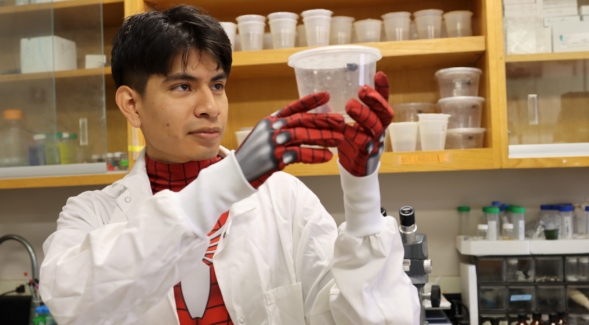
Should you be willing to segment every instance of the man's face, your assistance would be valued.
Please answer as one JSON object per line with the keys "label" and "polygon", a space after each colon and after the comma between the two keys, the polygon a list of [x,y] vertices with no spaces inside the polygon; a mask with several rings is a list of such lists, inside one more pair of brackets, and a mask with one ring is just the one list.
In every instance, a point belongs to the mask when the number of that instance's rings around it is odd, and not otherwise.
{"label": "man's face", "polygon": [[148,79],[144,94],[137,103],[137,110],[141,123],[141,128],[146,140],[146,152],[151,158],[162,162],[173,163],[181,163],[209,159],[216,156],[226,127],[228,110],[228,102],[225,90],[227,75],[221,68],[217,70],[217,63],[210,55],[192,50],[185,70],[182,65],[181,54],[177,55],[173,63],[171,71],[167,76],[153,75]]}

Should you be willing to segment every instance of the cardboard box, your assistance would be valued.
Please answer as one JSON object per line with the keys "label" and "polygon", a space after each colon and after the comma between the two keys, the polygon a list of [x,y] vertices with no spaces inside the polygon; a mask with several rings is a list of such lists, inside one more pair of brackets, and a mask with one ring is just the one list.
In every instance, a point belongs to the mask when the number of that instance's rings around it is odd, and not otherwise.
{"label": "cardboard box", "polygon": [[581,21],[581,20],[580,16],[566,16],[562,17],[552,17],[544,18],[544,26],[547,27],[552,27],[555,23],[570,22],[577,22]]}
{"label": "cardboard box", "polygon": [[27,73],[72,70],[77,68],[76,43],[72,41],[56,36],[42,36],[44,37],[26,38],[20,39],[21,73]]}
{"label": "cardboard box", "polygon": [[579,14],[579,11],[577,6],[571,6],[567,7],[562,7],[548,8],[544,8],[542,12],[544,18],[550,17],[569,16],[574,16]]}
{"label": "cardboard box", "polygon": [[589,51],[589,21],[582,21],[580,22],[569,22],[557,23],[553,25],[553,52],[568,52]]}

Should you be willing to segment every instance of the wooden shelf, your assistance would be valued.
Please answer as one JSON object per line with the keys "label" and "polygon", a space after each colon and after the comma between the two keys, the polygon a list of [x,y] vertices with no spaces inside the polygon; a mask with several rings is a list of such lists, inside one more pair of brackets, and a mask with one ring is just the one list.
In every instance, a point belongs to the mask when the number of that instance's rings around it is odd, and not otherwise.
{"label": "wooden shelf", "polygon": [[113,82],[111,76],[112,74],[110,66],[105,68],[82,69],[51,72],[16,74],[0,75],[0,83],[11,82],[11,83],[18,82],[51,79],[55,78],[56,80],[63,79],[100,76],[105,75],[105,83]]}
{"label": "wooden shelf", "polygon": [[589,52],[572,52],[568,53],[550,53],[528,54],[506,55],[506,63],[527,62],[555,61],[574,60],[578,60],[589,59]]}
{"label": "wooden shelf", "polygon": [[[485,40],[484,36],[469,37],[391,42],[363,43],[357,45],[371,46],[379,49],[384,57],[377,64],[378,69],[394,70],[401,69],[418,69],[434,67],[466,66],[475,64],[486,50]],[[287,65],[288,57],[296,53],[310,48],[304,47],[297,48],[266,50],[259,51],[237,52],[233,53],[233,61],[231,77],[240,79],[249,78],[272,77],[294,76],[294,70]]]}
{"label": "wooden shelf", "polygon": [[553,168],[576,167],[589,167],[589,157],[556,157],[552,158],[511,158],[507,159],[504,163],[504,168],[510,168],[514,169],[521,168]]}
{"label": "wooden shelf", "polygon": [[56,187],[75,186],[107,185],[108,185],[124,177],[128,173],[122,172],[112,173],[91,175],[59,176],[44,177],[4,179],[0,179],[0,189],[36,188]]}
{"label": "wooden shelf", "polygon": [[[484,149],[453,150],[403,153],[386,152],[382,155],[381,160],[380,173],[418,172],[441,171],[476,170],[495,169],[499,168],[500,163],[496,158],[492,149],[486,148]],[[295,176],[313,176],[338,175],[339,171],[337,166],[336,157],[330,161],[323,164],[312,165],[304,164],[297,164],[286,167],[285,171]]]}
{"label": "wooden shelf", "polygon": [[[48,34],[75,29],[87,29],[107,27],[120,26],[123,20],[124,14],[124,0],[72,0],[68,1],[64,1],[35,4],[31,4],[19,6],[0,6],[0,35],[21,37],[43,36],[44,31]],[[100,11],[96,10],[95,6],[102,6],[103,17],[100,17]]]}

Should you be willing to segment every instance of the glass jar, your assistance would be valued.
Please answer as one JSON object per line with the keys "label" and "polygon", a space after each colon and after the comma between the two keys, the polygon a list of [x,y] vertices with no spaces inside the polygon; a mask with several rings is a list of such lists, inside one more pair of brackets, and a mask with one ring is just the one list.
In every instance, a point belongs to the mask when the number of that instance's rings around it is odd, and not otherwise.
{"label": "glass jar", "polygon": [[488,225],[486,224],[479,224],[477,227],[478,232],[477,235],[477,239],[482,240],[486,240],[488,236]]}
{"label": "glass jar", "polygon": [[502,232],[501,236],[502,240],[510,240],[514,239],[514,225],[510,223],[504,223],[502,227]]}
{"label": "glass jar", "polygon": [[500,209],[497,207],[484,207],[483,210],[488,227],[487,240],[495,240],[499,239],[499,215]]}

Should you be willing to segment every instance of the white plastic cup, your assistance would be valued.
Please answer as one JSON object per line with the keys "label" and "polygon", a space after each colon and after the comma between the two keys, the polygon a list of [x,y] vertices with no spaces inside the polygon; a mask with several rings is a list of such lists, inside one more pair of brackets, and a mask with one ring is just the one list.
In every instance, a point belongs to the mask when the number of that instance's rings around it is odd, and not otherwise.
{"label": "white plastic cup", "polygon": [[311,10],[307,10],[302,12],[301,15],[304,18],[315,16],[318,16],[331,17],[333,13],[332,11],[324,9],[313,9]]}
{"label": "white plastic cup", "polygon": [[289,56],[288,65],[294,68],[295,72],[299,96],[303,97],[310,94],[322,91],[329,91],[331,101],[313,111],[318,113],[335,112],[342,114],[348,122],[353,120],[345,113],[345,105],[348,100],[357,97],[359,89],[365,85],[374,86],[374,76],[376,72],[376,63],[382,56],[377,48],[351,45],[336,45],[302,51]]}
{"label": "white plastic cup", "polygon": [[237,17],[236,20],[239,23],[237,24],[244,22],[252,22],[252,21],[265,23],[266,19],[267,18],[261,15],[249,14],[247,15],[242,15]]}
{"label": "white plastic cup", "polygon": [[250,21],[246,22],[242,22],[238,23],[239,34],[241,38],[241,45],[242,51],[254,51],[263,49],[264,31],[265,23],[257,21]]}
{"label": "white plastic cup", "polygon": [[442,15],[443,11],[436,9],[428,9],[426,10],[421,10],[414,13],[416,23],[419,37],[421,39],[433,39],[441,37]]}
{"label": "white plastic cup", "polygon": [[410,40],[409,35],[411,19],[410,18],[411,14],[408,12],[393,12],[382,15],[386,37],[386,41],[395,41]]}
{"label": "white plastic cup", "polygon": [[465,149],[482,148],[483,144],[485,129],[483,128],[459,128],[455,129],[451,129],[447,130],[446,138],[445,149]]}
{"label": "white plastic cup", "polygon": [[480,128],[482,116],[482,109],[485,99],[481,97],[462,96],[458,97],[451,97],[443,98],[438,101],[438,105],[440,108],[442,113],[451,115],[449,119],[448,129],[465,128]]}
{"label": "white plastic cup", "polygon": [[330,45],[340,45],[351,44],[352,40],[352,24],[355,18],[344,16],[336,16],[331,18],[330,35]]}
{"label": "white plastic cup", "polygon": [[275,12],[268,15],[269,22],[275,19],[294,19],[295,21],[298,20],[298,16],[299,17],[296,13],[288,12]]}
{"label": "white plastic cup", "polygon": [[303,20],[305,27],[305,31],[307,43],[308,46],[325,46],[329,45],[330,29],[330,25],[331,17],[327,16],[311,16],[303,18]]}
{"label": "white plastic cup", "polygon": [[393,152],[407,152],[416,151],[416,147],[418,136],[418,122],[401,122],[399,123],[391,123],[388,128],[390,138],[392,146]]}
{"label": "white plastic cup", "polygon": [[429,113],[435,113],[435,104],[431,103],[408,103],[396,104],[392,105],[394,113],[394,122],[418,122],[418,114]]}
{"label": "white plastic cup", "polygon": [[302,24],[297,26],[297,37],[296,41],[297,41],[299,47],[304,47],[308,46],[307,42],[306,35],[305,25]]}
{"label": "white plastic cup", "polygon": [[469,11],[452,11],[446,13],[443,15],[447,31],[448,37],[461,37],[472,36],[471,18],[473,13]]}
{"label": "white plastic cup", "polygon": [[434,74],[438,80],[441,98],[460,96],[478,96],[478,92],[480,76],[482,72],[479,68],[458,67],[454,68],[451,68],[439,70]]}
{"label": "white plastic cup", "polygon": [[362,43],[367,42],[380,42],[381,36],[381,31],[382,21],[374,19],[367,19],[363,20],[357,21],[353,23],[357,34],[358,42]]}
{"label": "white plastic cup", "polygon": [[443,150],[445,147],[446,134],[448,121],[450,115],[446,114],[418,114],[419,122],[418,121],[421,144],[422,151],[437,150]]}
{"label": "white plastic cup", "polygon": [[231,22],[220,22],[221,25],[228,37],[230,41],[232,49],[232,51],[235,51],[235,42],[237,26],[235,23]]}
{"label": "white plastic cup", "polygon": [[293,48],[295,43],[296,30],[296,26],[297,22],[295,19],[285,18],[279,19],[273,19],[269,21],[270,29],[271,31],[273,48],[277,49],[282,48]]}

